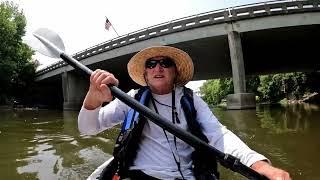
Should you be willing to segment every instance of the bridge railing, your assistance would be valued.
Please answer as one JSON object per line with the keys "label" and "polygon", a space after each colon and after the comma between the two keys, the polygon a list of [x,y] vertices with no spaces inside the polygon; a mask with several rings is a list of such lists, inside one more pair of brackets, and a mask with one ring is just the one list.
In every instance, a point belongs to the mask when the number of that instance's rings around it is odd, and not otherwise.
{"label": "bridge railing", "polygon": [[[185,17],[177,19],[142,29],[132,32],[96,45],[72,55],[76,59],[80,61],[88,57],[130,44],[152,38],[181,31],[182,31],[199,27],[240,20],[259,17],[276,15],[318,11],[320,10],[320,0],[300,0],[295,1],[291,0],[278,0],[276,1],[270,1],[250,4],[221,9],[208,12]],[[67,65],[64,61],[59,61],[41,70],[37,71],[37,76]]]}

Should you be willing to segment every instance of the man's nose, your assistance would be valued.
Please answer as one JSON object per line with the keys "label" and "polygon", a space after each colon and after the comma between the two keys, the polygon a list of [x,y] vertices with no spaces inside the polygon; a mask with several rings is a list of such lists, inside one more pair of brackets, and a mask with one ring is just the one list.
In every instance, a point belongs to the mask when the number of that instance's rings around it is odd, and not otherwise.
{"label": "man's nose", "polygon": [[163,71],[164,68],[158,63],[157,62],[155,69],[155,70],[159,71]]}

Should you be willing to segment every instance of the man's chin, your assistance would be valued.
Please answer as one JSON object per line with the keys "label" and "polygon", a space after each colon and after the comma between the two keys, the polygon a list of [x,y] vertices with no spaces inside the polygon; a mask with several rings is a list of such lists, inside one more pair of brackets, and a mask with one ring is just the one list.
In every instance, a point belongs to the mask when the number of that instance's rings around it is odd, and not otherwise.
{"label": "man's chin", "polygon": [[165,87],[170,86],[167,81],[162,80],[160,81],[155,81],[149,85],[157,89],[161,89]]}

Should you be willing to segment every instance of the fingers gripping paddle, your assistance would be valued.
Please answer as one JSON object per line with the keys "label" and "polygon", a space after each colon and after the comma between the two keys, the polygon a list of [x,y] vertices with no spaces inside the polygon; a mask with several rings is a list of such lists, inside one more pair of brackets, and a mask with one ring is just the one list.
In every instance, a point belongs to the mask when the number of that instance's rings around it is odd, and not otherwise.
{"label": "fingers gripping paddle", "polygon": [[[255,171],[241,163],[237,158],[233,156],[219,151],[190,133],[170,123],[170,121],[168,120],[141,104],[133,98],[128,95],[115,86],[109,85],[109,87],[113,95],[125,103],[129,106],[134,109],[165,130],[169,132],[185,142],[196,149],[198,149],[210,156],[215,156],[218,161],[224,166],[245,176],[250,179],[267,179],[266,177],[261,175]],[[33,48],[37,50],[41,53],[47,56],[64,59],[63,60],[76,69],[83,70],[89,77],[93,71],[70,56],[64,53],[64,45],[61,38],[56,33],[44,28],[40,28],[32,34],[37,38],[36,42],[29,43]]]}

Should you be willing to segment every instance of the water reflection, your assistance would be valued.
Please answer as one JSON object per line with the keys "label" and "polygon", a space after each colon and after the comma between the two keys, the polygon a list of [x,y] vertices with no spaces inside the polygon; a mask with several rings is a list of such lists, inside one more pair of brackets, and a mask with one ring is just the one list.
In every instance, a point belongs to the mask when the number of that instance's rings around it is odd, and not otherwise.
{"label": "water reflection", "polygon": [[[77,126],[76,117],[77,119],[77,112],[66,112],[40,111],[28,112],[30,111],[7,111],[0,119],[1,123],[0,128],[1,133],[0,140],[2,148],[5,144],[8,148],[0,150],[0,155],[2,162],[0,165],[0,172],[5,172],[2,178],[7,179],[79,179],[83,179],[89,175],[95,168],[106,160],[110,159],[114,141],[107,138],[111,137],[115,137],[115,135],[106,136],[111,133],[117,133],[115,129],[94,137],[86,136],[80,136]],[[6,166],[3,160],[7,163],[10,161],[13,166]]]}
{"label": "water reflection", "polygon": [[319,107],[315,105],[308,104],[302,103],[304,104],[281,105],[275,110],[270,106],[266,106],[260,107],[257,112],[257,115],[261,122],[261,127],[269,129],[271,133],[283,134],[289,132],[307,131],[310,126],[310,117],[312,117],[314,112],[319,111]]}
{"label": "water reflection", "polygon": [[[229,128],[251,147],[257,151],[265,155],[271,160],[274,165],[287,169],[294,178],[292,179],[320,179],[320,172],[314,169],[319,169],[318,163],[320,159],[317,152],[320,152],[320,144],[318,138],[320,134],[320,123],[319,119],[320,115],[320,110],[319,106],[306,104],[297,104],[295,105],[264,105],[258,106],[256,110],[228,111],[217,108],[213,110],[223,124]],[[223,170],[224,174],[224,179],[242,179],[238,175],[227,174],[228,171]]]}
{"label": "water reflection", "polygon": [[58,161],[62,162],[58,155],[57,157],[55,154],[55,150],[52,149],[52,146],[45,143],[46,144],[38,144],[32,151],[28,151],[30,152],[30,156],[26,158],[22,159],[16,159],[16,161],[21,162],[25,162],[26,164],[25,166],[17,168],[17,172],[20,174],[25,173],[35,173],[37,174],[37,178],[42,179],[46,179],[44,178],[51,179],[57,179],[57,177],[54,172],[54,170],[59,163],[58,162]]}
{"label": "water reflection", "polygon": [[[0,110],[0,167],[1,179],[84,179],[97,167],[111,156],[112,151],[116,137],[119,131],[119,127],[108,130],[96,136],[88,136],[80,135],[77,128],[77,112],[41,111],[6,111]],[[267,156],[275,165],[289,170],[294,179],[320,179],[319,163],[320,142],[318,138],[320,135],[320,111],[319,106],[304,104],[299,105],[278,106],[271,106],[267,105],[259,106],[254,110],[228,111],[224,109],[214,108],[213,111],[220,121],[236,134],[251,147],[257,151]],[[221,179],[246,179],[241,176],[228,170],[221,169]]]}

